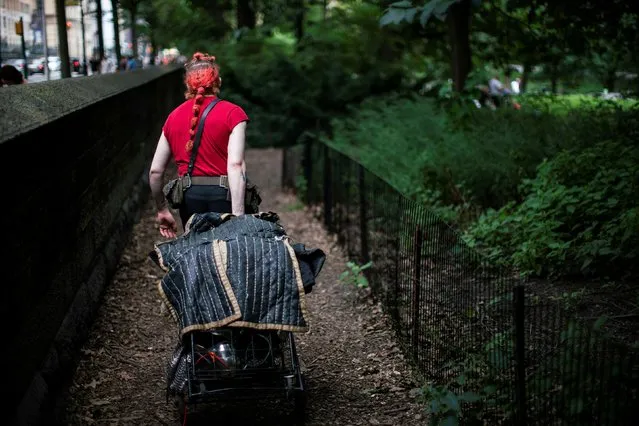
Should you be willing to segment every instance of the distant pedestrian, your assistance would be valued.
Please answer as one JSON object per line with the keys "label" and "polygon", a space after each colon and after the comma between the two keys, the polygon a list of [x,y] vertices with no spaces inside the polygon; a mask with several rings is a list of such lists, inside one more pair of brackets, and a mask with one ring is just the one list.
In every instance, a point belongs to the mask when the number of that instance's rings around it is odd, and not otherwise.
{"label": "distant pedestrian", "polygon": [[127,63],[127,69],[130,70],[135,70],[138,66],[135,57],[131,56],[130,56]]}
{"label": "distant pedestrian", "polygon": [[92,75],[97,74],[99,73],[100,69],[100,59],[96,56],[92,56],[90,60],[90,64],[91,72]]}
{"label": "distant pedestrian", "polygon": [[101,74],[105,74],[112,73],[113,71],[113,64],[111,60],[105,56],[102,60],[101,64],[100,65],[100,72]]}
{"label": "distant pedestrian", "polygon": [[26,83],[23,75],[17,68],[12,65],[4,65],[0,70],[0,86],[3,87],[11,85],[16,85]]}

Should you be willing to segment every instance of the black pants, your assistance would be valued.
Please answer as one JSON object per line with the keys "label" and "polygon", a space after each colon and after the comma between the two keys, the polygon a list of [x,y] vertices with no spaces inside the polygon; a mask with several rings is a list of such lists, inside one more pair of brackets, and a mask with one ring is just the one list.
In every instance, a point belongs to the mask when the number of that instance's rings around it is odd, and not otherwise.
{"label": "black pants", "polygon": [[230,197],[228,197],[228,189],[215,185],[193,185],[184,192],[184,202],[179,212],[183,227],[185,226],[192,214],[199,213],[215,212],[220,213],[232,213]]}

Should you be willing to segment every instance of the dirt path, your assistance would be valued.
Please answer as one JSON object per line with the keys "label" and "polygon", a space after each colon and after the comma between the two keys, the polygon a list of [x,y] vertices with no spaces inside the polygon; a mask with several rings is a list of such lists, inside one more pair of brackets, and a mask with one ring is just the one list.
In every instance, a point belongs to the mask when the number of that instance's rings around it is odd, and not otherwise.
{"label": "dirt path", "polygon": [[[327,260],[312,293],[308,295],[311,331],[297,336],[300,356],[305,366],[309,396],[307,425],[422,425],[426,423],[422,408],[413,402],[415,386],[379,307],[368,303],[356,303],[337,280],[347,260],[318,222],[302,209],[295,198],[280,191],[281,151],[273,150],[250,151],[248,158],[249,175],[263,190],[263,209],[277,212],[285,229],[292,238],[311,247],[319,247],[327,253]],[[153,211],[150,203],[137,225],[111,285],[107,288],[103,304],[92,328],[70,388],[59,410],[59,422],[70,425],[178,425],[182,422],[172,405],[166,403],[164,373],[165,361],[177,341],[175,324],[161,310],[156,285],[162,272],[146,258],[159,236],[154,223]],[[284,407],[250,401],[203,408],[188,417],[188,424],[245,425],[283,425],[287,423]]]}

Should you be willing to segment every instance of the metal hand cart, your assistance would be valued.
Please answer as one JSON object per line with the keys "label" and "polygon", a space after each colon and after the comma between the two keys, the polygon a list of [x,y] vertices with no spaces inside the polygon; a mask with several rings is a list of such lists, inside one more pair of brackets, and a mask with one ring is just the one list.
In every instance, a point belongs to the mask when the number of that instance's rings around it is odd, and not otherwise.
{"label": "metal hand cart", "polygon": [[235,328],[229,327],[204,332],[200,331],[191,333],[184,338],[184,353],[186,357],[186,383],[183,394],[175,395],[176,403],[179,413],[185,418],[194,405],[228,399],[246,399],[274,397],[284,398],[293,403],[293,414],[298,423],[303,423],[307,398],[303,374],[301,370],[293,333],[281,331],[267,331],[248,328]]}

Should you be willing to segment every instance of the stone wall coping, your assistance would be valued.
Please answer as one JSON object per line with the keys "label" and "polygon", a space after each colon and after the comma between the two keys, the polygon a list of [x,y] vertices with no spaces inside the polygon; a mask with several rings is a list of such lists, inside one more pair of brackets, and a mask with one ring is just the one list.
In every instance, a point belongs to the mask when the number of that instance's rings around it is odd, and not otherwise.
{"label": "stone wall coping", "polygon": [[[56,80],[45,82],[4,87],[0,88],[0,144],[36,128],[44,125],[93,104],[144,84],[173,72],[178,72],[182,67],[178,65],[167,65],[131,71],[85,77],[79,77]],[[71,135],[73,130],[69,129]]]}

